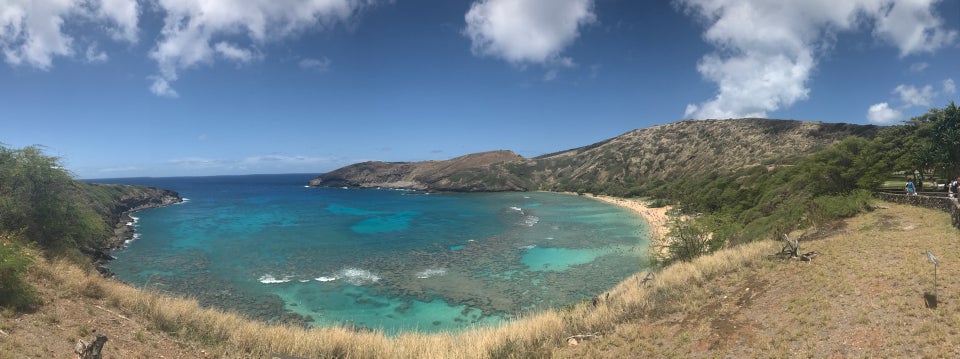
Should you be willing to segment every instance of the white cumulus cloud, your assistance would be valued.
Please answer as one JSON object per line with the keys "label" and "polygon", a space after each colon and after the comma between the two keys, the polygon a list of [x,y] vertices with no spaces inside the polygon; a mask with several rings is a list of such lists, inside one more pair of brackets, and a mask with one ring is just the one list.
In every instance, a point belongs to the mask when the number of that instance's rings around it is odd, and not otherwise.
{"label": "white cumulus cloud", "polygon": [[901,57],[920,52],[932,52],[955,41],[958,35],[957,31],[944,29],[942,20],[933,13],[933,7],[941,0],[906,0],[892,1],[862,0],[864,11],[870,16],[874,17],[876,24],[874,30],[875,36],[892,43],[899,49]]}
{"label": "white cumulus cloud", "polygon": [[158,96],[172,98],[176,98],[180,96],[169,84],[166,79],[158,76],[149,76],[147,79],[153,81],[149,89],[154,94]]}
{"label": "white cumulus cloud", "polygon": [[100,18],[112,22],[117,26],[107,29],[115,40],[121,40],[133,43],[137,42],[138,34],[138,19],[140,15],[140,9],[136,0],[100,0],[91,2],[96,8],[96,15]]}
{"label": "white cumulus cloud", "polygon": [[[248,62],[257,57],[255,48],[259,45],[293,36],[305,31],[322,30],[348,20],[367,5],[373,4],[377,0],[290,0],[286,1],[264,0],[225,0],[215,1],[193,0],[156,0],[159,7],[165,13],[164,24],[159,41],[149,55],[158,65],[159,75],[151,77],[153,93],[176,93],[170,84],[177,79],[182,70],[214,62],[216,55],[231,61]],[[242,45],[217,40],[224,37],[246,41],[250,44]],[[156,89],[170,89],[161,92]]]}
{"label": "white cumulus cloud", "polygon": [[63,29],[66,24],[87,24],[92,23],[104,29],[115,39],[133,43],[137,41],[139,8],[136,0],[65,0],[49,1],[27,0],[2,0],[0,4],[0,49],[6,62],[12,65],[28,65],[45,71],[52,67],[54,56],[70,57],[81,51],[77,51],[77,47],[83,48],[74,38],[65,33]]}
{"label": "white cumulus cloud", "polygon": [[108,61],[109,57],[106,53],[97,49],[96,43],[95,43],[87,47],[85,54],[85,58],[87,63],[102,63]]}
{"label": "white cumulus cloud", "polygon": [[882,102],[870,106],[867,113],[867,118],[869,122],[882,125],[891,124],[903,117],[902,113],[889,107],[888,103]]}
{"label": "white cumulus cloud", "polygon": [[564,66],[564,61],[573,61],[568,58],[560,58],[559,54],[579,36],[581,27],[595,21],[596,17],[593,11],[593,0],[480,0],[474,2],[465,16],[466,26],[462,33],[471,39],[473,53],[482,56],[496,57],[515,64],[547,64],[558,61],[558,66]]}
{"label": "white cumulus cloud", "polygon": [[952,78],[949,78],[943,81],[943,90],[945,94],[951,95],[956,93],[956,86]]}
{"label": "white cumulus cloud", "polygon": [[707,79],[717,84],[718,90],[714,98],[699,104],[688,105],[685,112],[687,117],[700,118],[765,117],[768,113],[806,99],[809,95],[808,82],[817,65],[819,52],[829,51],[838,32],[856,30],[871,24],[874,36],[897,47],[901,56],[922,52],[931,52],[953,42],[957,32],[944,29],[942,20],[932,12],[938,0],[854,0],[844,1],[822,0],[788,1],[742,0],[674,0],[685,13],[700,20],[707,27],[702,38],[716,48],[716,52],[703,56],[696,69]]}
{"label": "white cumulus cloud", "polygon": [[931,85],[924,86],[923,88],[919,89],[911,85],[906,85],[900,84],[892,92],[899,94],[902,101],[910,106],[929,106],[934,96],[936,95]]}
{"label": "white cumulus cloud", "polygon": [[215,51],[226,59],[242,63],[246,63],[252,61],[255,56],[252,50],[242,48],[224,41],[220,41],[214,47]]}

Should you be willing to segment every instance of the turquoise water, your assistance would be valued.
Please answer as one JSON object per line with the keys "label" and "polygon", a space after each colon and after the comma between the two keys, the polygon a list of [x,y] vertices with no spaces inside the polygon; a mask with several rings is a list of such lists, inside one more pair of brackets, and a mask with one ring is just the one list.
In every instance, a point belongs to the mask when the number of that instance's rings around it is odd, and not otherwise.
{"label": "turquoise water", "polygon": [[644,268],[648,227],[641,219],[618,207],[581,197],[548,193],[424,194],[392,190],[364,190],[304,187],[312,175],[273,175],[111,180],[115,182],[150,185],[179,191],[188,201],[182,204],[135,213],[137,236],[108,266],[124,282],[193,297],[205,305],[240,311],[255,319],[315,326],[346,325],[394,333],[410,330],[429,332],[457,330],[474,325],[494,324],[526,311],[568,305],[604,292],[631,274]]}

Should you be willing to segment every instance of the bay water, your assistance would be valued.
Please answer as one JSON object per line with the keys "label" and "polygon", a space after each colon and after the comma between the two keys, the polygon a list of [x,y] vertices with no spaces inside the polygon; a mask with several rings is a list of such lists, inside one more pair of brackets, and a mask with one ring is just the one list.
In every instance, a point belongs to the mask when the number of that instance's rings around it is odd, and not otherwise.
{"label": "bay water", "polygon": [[395,333],[406,331],[454,331],[476,325],[493,325],[527,312],[572,305],[604,292],[646,265],[649,225],[638,216],[620,207],[573,195],[536,192],[465,194],[426,194],[397,190],[315,188],[304,186],[314,174],[114,179],[94,182],[146,185],[175,190],[187,199],[185,203],[133,213],[136,236],[125,249],[113,252],[116,259],[107,265],[119,280],[141,287],[196,298],[202,305],[234,310],[255,319],[315,326],[343,325]]}

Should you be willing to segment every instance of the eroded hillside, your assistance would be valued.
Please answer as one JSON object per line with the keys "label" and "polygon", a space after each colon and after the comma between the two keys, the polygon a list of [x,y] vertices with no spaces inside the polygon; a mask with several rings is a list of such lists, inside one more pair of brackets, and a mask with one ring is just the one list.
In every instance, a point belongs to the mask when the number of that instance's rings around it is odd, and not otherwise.
{"label": "eroded hillside", "polygon": [[320,176],[309,184],[316,186],[330,186],[404,188],[434,191],[512,191],[539,190],[603,192],[603,188],[628,188],[650,181],[715,172],[727,172],[750,166],[769,164],[784,164],[822,149],[848,136],[873,137],[877,130],[876,126],[762,119],[684,121],[631,131],[620,136],[588,146],[526,159],[510,151],[495,151],[468,155],[444,161],[406,162],[400,163],[366,162],[345,167]]}

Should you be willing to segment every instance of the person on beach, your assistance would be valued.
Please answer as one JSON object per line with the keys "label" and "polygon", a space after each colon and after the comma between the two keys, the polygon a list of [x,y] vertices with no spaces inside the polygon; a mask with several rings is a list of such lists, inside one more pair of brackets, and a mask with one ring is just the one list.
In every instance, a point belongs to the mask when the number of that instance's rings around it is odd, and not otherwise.
{"label": "person on beach", "polygon": [[906,184],[905,189],[907,195],[916,195],[916,189],[914,183],[912,179],[908,179]]}

